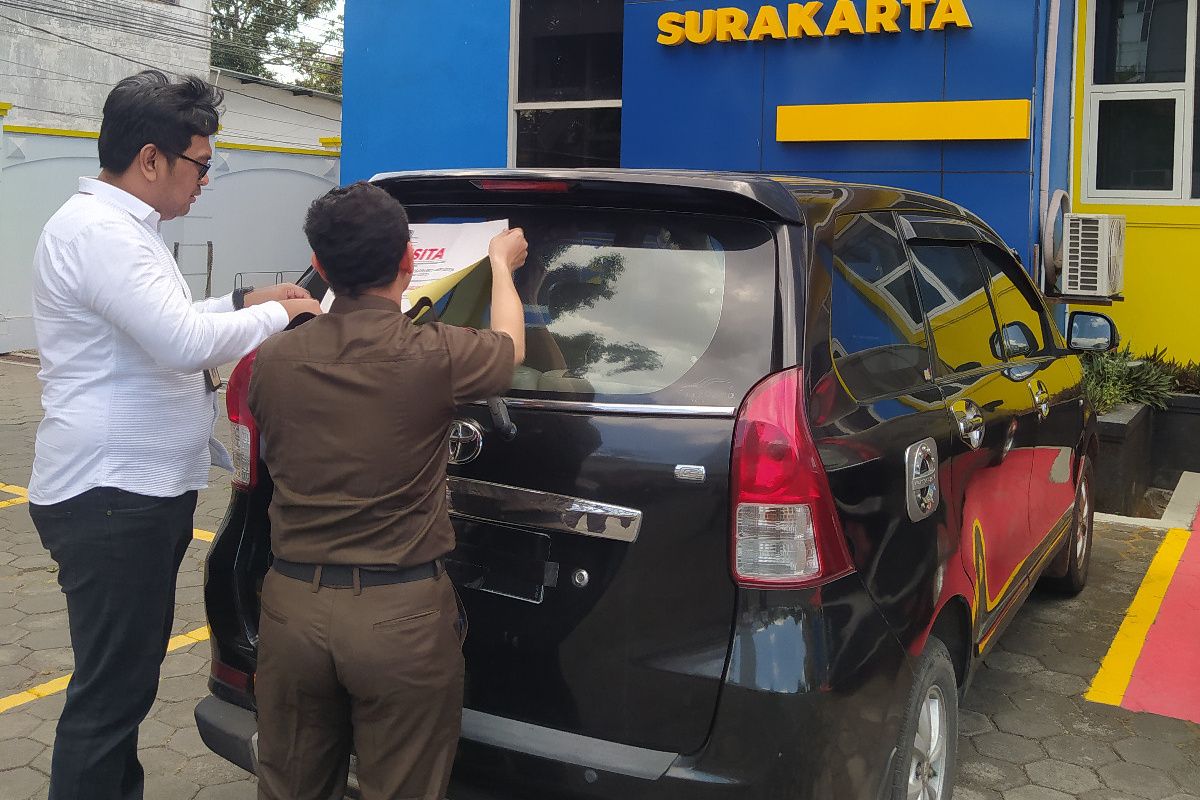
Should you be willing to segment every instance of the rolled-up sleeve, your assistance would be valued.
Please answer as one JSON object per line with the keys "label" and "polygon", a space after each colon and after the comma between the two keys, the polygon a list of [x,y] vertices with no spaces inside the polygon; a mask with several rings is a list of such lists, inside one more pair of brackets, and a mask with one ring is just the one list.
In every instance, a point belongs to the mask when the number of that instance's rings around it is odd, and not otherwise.
{"label": "rolled-up sleeve", "polygon": [[510,388],[513,374],[514,354],[514,343],[506,333],[490,330],[479,330],[442,325],[449,357],[453,398],[456,404],[487,398],[501,394]]}
{"label": "rolled-up sleeve", "polygon": [[221,302],[193,305],[184,294],[179,278],[162,260],[148,243],[131,238],[120,223],[92,225],[71,242],[74,263],[88,265],[79,277],[83,303],[131,337],[158,363],[168,368],[188,372],[219,366],[241,358],[288,324],[288,315],[281,303],[268,302],[238,311],[219,313]]}

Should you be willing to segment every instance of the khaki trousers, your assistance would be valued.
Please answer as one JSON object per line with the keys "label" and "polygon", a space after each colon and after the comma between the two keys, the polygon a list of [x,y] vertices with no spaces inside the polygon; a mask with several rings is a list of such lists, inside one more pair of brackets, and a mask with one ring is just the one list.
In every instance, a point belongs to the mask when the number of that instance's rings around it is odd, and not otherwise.
{"label": "khaki trousers", "polygon": [[319,587],[269,571],[263,587],[258,669],[256,676],[259,734],[259,800],[327,800],[344,794],[351,745],[358,757],[357,775],[364,800],[441,800],[445,795],[460,732],[464,670],[455,593],[448,575],[411,582],[351,589]]}

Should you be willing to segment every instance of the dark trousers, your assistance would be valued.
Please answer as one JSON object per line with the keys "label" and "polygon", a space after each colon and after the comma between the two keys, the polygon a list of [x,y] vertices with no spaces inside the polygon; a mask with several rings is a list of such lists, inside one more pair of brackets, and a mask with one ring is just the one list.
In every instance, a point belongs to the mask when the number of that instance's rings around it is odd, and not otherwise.
{"label": "dark trousers", "polygon": [[30,505],[30,513],[43,544],[59,566],[58,579],[66,598],[75,666],[57,728],[51,767],[49,800],[140,800],[143,796],[143,771],[137,756],[138,728],[156,697],[160,669],[173,623],[176,577],[192,535],[196,491],[173,498],[155,498],[111,488],[97,488],[55,505]]}
{"label": "dark trousers", "polygon": [[457,600],[449,576],[360,588],[330,588],[284,576],[272,569],[265,579],[262,596],[258,669],[255,680],[258,709],[260,800],[322,800],[343,795],[352,745],[358,759],[358,778],[364,800],[443,800],[460,734],[464,670]]}

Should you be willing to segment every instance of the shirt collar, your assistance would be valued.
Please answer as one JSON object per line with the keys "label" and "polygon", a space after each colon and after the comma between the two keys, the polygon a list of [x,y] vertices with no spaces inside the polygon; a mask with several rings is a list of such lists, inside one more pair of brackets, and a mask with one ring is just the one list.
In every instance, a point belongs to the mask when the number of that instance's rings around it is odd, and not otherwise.
{"label": "shirt collar", "polygon": [[357,296],[347,296],[339,295],[335,297],[333,302],[329,309],[331,313],[348,313],[360,310],[375,310],[401,312],[401,307],[391,300],[377,295],[367,294],[362,294]]}
{"label": "shirt collar", "polygon": [[113,185],[97,179],[88,177],[80,177],[79,182],[79,192],[93,195],[105,202],[128,212],[138,220],[153,227],[157,227],[161,219],[160,214],[149,205],[132,194]]}

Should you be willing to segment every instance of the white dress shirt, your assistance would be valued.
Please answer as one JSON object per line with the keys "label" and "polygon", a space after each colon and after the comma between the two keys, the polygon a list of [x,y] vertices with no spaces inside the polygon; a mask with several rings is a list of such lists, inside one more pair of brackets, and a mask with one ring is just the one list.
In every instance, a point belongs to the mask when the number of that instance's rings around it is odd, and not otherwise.
{"label": "white dress shirt", "polygon": [[36,504],[54,504],[96,487],[113,487],[151,496],[172,497],[206,486],[211,463],[229,458],[212,434],[217,412],[217,393],[207,390],[202,370],[236,361],[289,323],[288,315],[281,303],[269,302],[235,312],[230,296],[193,303],[190,290],[158,230],[160,215],[150,206],[125,191],[95,179],[80,178],[79,193],[71,197],[45,225],[34,256],[33,317],[41,364],[43,419],[37,433],[29,500]]}

